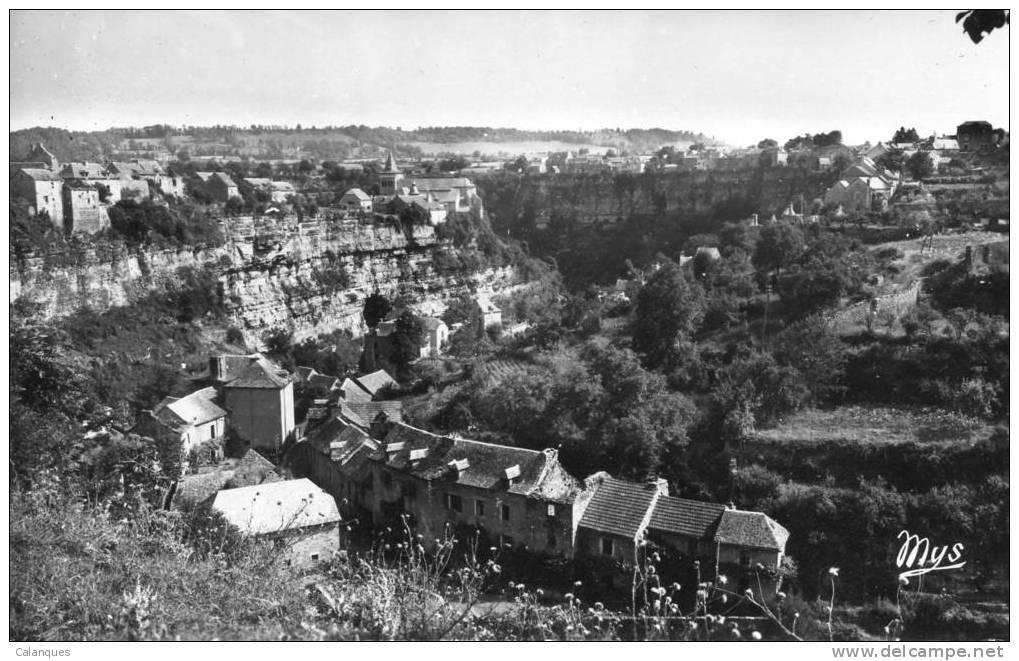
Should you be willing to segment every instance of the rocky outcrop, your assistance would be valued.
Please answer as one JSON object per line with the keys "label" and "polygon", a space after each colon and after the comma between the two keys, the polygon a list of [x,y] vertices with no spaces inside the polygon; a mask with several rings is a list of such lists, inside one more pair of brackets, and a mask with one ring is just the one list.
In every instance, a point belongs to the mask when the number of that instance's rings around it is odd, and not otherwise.
{"label": "rocky outcrop", "polygon": [[241,217],[221,221],[227,241],[220,247],[205,249],[128,249],[122,243],[99,241],[48,254],[12,258],[10,273],[10,301],[23,296],[41,304],[44,318],[64,317],[85,306],[98,311],[130,304],[154,292],[169,290],[182,281],[182,268],[210,270],[218,279],[219,293],[232,323],[255,344],[266,329],[287,327],[297,339],[343,328],[359,336],[364,330],[361,314],[364,298],[375,290],[393,297],[401,295],[424,313],[437,314],[451,298],[476,290],[497,292],[519,283],[512,267],[473,272],[446,266],[459,260],[436,259],[453,248],[438,239],[433,227],[374,224],[332,220],[258,219]]}

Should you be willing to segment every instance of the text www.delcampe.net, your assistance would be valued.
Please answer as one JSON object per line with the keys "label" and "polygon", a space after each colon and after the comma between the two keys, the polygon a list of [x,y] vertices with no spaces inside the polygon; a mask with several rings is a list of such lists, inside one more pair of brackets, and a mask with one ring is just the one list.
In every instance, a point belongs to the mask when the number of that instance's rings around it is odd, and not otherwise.
{"label": "text www.delcampe.net", "polygon": [[925,658],[943,659],[966,658],[1004,658],[1003,646],[973,646],[943,645],[938,646],[894,644],[881,646],[833,646],[832,651],[834,658]]}

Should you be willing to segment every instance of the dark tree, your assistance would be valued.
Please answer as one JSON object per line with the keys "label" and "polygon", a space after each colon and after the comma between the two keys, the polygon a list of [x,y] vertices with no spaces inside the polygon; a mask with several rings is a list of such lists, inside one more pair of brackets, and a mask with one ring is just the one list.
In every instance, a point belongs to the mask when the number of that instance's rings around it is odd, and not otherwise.
{"label": "dark tree", "polygon": [[892,139],[892,143],[914,143],[920,140],[919,136],[915,128],[909,128],[908,130],[904,127],[900,127],[895,133]]}
{"label": "dark tree", "polygon": [[798,227],[787,223],[769,225],[762,229],[752,257],[753,264],[760,271],[780,270],[786,267],[802,254],[805,244],[802,230]]}
{"label": "dark tree", "polygon": [[906,162],[906,167],[911,176],[916,180],[921,180],[931,175],[934,171],[934,167],[929,153],[918,151],[911,156]]}
{"label": "dark tree", "polygon": [[374,330],[385,317],[391,309],[391,305],[387,298],[378,292],[374,292],[366,298],[363,313],[363,317],[367,326],[374,331]]}
{"label": "dark tree", "polygon": [[409,364],[420,356],[420,349],[424,336],[424,330],[420,319],[409,310],[404,310],[395,321],[395,327],[391,336],[393,344],[390,357],[401,376],[406,374]]}
{"label": "dark tree", "polygon": [[633,345],[635,350],[644,354],[646,363],[653,367],[664,363],[669,357],[677,340],[692,333],[698,326],[704,311],[704,297],[702,288],[697,282],[689,279],[677,264],[668,260],[648,281],[638,294],[633,329]]}
{"label": "dark tree", "polygon": [[778,144],[776,140],[769,138],[761,141],[757,144],[757,147],[763,149],[770,148],[774,148],[778,146]]}

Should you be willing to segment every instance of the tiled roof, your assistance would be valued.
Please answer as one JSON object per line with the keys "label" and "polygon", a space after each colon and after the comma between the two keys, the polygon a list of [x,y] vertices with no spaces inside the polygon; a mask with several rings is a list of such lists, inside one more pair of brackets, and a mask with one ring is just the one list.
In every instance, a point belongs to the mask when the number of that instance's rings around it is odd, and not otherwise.
{"label": "tiled roof", "polygon": [[253,450],[249,450],[240,460],[228,460],[215,470],[203,473],[184,476],[178,483],[172,504],[178,508],[203,502],[211,498],[218,492],[227,488],[236,488],[281,480],[272,463]]}
{"label": "tiled roof", "polygon": [[265,534],[336,522],[341,520],[334,498],[307,479],[296,479],[220,491],[216,496],[212,507],[220,512],[229,523],[237,527],[244,534]]}
{"label": "tiled roof", "polygon": [[217,172],[212,175],[221,180],[226,186],[231,187],[236,187],[236,183],[226,174],[222,172]]}
{"label": "tiled roof", "polygon": [[713,539],[719,521],[726,507],[720,504],[667,496],[661,496],[655,504],[648,527],[649,529],[701,539]]}
{"label": "tiled roof", "polygon": [[313,375],[318,374],[314,368],[301,366],[297,366],[294,375],[297,380],[302,382],[306,381]]}
{"label": "tiled roof", "polygon": [[367,423],[371,423],[379,414],[384,412],[387,416],[390,422],[402,422],[402,402],[397,400],[391,401],[363,402],[350,401],[345,403],[345,405]]}
{"label": "tiled roof", "polygon": [[785,545],[790,533],[782,526],[763,513],[737,510],[724,510],[714,540],[719,543],[763,549],[784,551]]}
{"label": "tiled roof", "polygon": [[62,181],[62,177],[51,170],[39,168],[21,168],[21,172],[37,181]]}
{"label": "tiled roof", "polygon": [[377,370],[377,371],[357,377],[355,380],[362,388],[373,396],[380,390],[387,386],[398,386],[398,382],[384,370]]}
{"label": "tiled roof", "polygon": [[348,401],[340,402],[338,415],[348,422],[363,428],[367,429],[369,421],[367,421],[351,409],[349,405],[354,402]]}
{"label": "tiled roof", "polygon": [[[384,463],[390,467],[426,480],[454,483],[480,488],[545,498],[549,500],[571,501],[580,489],[580,484],[566,473],[557,471],[558,462],[554,451],[540,451],[439,436],[398,422],[392,427],[382,443],[382,449],[385,453]],[[451,468],[450,463],[465,460],[468,467],[461,472]],[[517,474],[511,481],[507,478],[508,470]],[[561,482],[548,479],[554,472]],[[422,450],[427,450],[427,454],[420,456]]]}
{"label": "tiled roof", "polygon": [[135,159],[134,162],[137,166],[137,172],[142,175],[151,175],[164,174],[165,172],[161,164],[157,161],[149,159]]}
{"label": "tiled roof", "polygon": [[280,481],[279,477],[272,462],[253,449],[249,449],[233,467],[233,475],[228,485],[231,488],[260,484],[267,482]]}
{"label": "tiled roof", "polygon": [[321,390],[327,391],[339,387],[339,381],[336,377],[316,373],[308,377],[307,382],[310,387]]}
{"label": "tiled roof", "polygon": [[406,178],[401,182],[401,186],[409,188],[412,184],[416,185],[418,190],[422,193],[432,191],[432,192],[443,191],[457,188],[472,187],[475,185],[467,178],[463,177],[414,177],[412,178]]}
{"label": "tiled roof", "polygon": [[479,296],[475,299],[478,307],[482,313],[495,313],[501,311],[487,296]]}
{"label": "tiled roof", "polygon": [[61,175],[67,177],[75,177],[93,179],[104,179],[109,177],[110,175],[105,166],[99,163],[91,162],[75,162],[66,164],[61,171]]}
{"label": "tiled roof", "polygon": [[241,371],[237,377],[226,384],[226,388],[253,388],[280,389],[285,387],[290,381],[283,371],[266,358],[259,356],[252,360],[250,365]]}
{"label": "tiled roof", "polygon": [[352,188],[345,192],[343,196],[351,195],[362,201],[370,200],[372,198],[359,188]]}
{"label": "tiled roof", "polygon": [[628,482],[605,476],[595,490],[579,522],[579,526],[600,532],[622,536],[628,538],[635,538],[640,531],[642,523],[658,492],[655,485]]}
{"label": "tiled roof", "polygon": [[441,326],[446,324],[442,320],[434,317],[421,317],[421,323],[425,331],[433,331],[437,329]]}
{"label": "tiled roof", "polygon": [[267,178],[244,178],[244,182],[254,187],[269,187],[271,183],[271,179]]}
{"label": "tiled roof", "polygon": [[153,409],[153,414],[166,424],[174,424],[174,420],[168,419],[166,413],[171,413],[181,423],[188,425],[198,425],[207,423],[226,416],[227,412],[215,404],[216,392],[213,387],[207,387],[179,399],[167,397]]}

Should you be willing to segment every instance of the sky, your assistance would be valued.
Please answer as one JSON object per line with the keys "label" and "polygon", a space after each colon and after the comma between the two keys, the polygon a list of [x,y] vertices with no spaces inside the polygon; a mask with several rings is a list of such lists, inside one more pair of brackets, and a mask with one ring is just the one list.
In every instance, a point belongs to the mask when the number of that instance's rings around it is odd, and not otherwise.
{"label": "sky", "polygon": [[951,133],[964,120],[984,119],[1008,129],[1009,27],[995,32],[975,46],[954,21],[956,11],[564,11],[398,10],[356,11],[12,11],[10,22],[10,106],[12,130],[39,125],[98,131],[114,126],[238,124],[417,126],[469,125],[533,129],[660,128],[697,131],[737,145],[839,129],[849,144],[887,140],[899,125],[916,127],[920,135]]}

